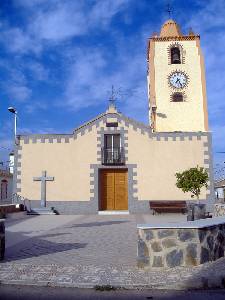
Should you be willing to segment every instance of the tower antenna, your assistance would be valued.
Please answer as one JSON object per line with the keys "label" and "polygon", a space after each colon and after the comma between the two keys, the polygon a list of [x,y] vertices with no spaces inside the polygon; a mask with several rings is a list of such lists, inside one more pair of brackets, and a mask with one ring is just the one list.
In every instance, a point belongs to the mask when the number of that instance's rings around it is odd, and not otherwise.
{"label": "tower antenna", "polygon": [[133,96],[136,92],[136,90],[134,89],[124,89],[121,87],[115,89],[114,85],[113,84],[110,91],[107,91],[107,93],[109,96],[108,100],[109,102],[109,106],[116,106],[115,103],[118,99],[122,99],[126,96],[130,97]]}
{"label": "tower antenna", "polygon": [[167,4],[167,9],[166,10],[168,14],[169,18],[170,20],[172,16],[172,5],[171,7],[170,3]]}
{"label": "tower antenna", "polygon": [[109,102],[110,106],[115,106],[115,102],[117,99],[118,92],[116,91],[113,85],[112,84],[111,92],[110,90]]}

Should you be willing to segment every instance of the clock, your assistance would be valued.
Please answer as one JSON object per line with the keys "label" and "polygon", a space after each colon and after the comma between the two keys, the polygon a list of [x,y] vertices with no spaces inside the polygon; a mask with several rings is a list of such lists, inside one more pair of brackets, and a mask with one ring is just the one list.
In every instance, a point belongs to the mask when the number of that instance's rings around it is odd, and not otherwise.
{"label": "clock", "polygon": [[172,87],[178,89],[182,89],[187,85],[188,81],[188,77],[184,72],[180,71],[176,71],[172,73],[171,73],[168,78],[169,84]]}

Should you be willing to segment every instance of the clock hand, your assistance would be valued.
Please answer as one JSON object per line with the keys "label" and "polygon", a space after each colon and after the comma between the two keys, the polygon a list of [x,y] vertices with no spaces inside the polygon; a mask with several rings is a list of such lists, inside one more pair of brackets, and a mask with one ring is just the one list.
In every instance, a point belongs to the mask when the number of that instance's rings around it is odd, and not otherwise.
{"label": "clock hand", "polygon": [[178,79],[179,87],[182,87],[182,83],[181,83],[180,79]]}

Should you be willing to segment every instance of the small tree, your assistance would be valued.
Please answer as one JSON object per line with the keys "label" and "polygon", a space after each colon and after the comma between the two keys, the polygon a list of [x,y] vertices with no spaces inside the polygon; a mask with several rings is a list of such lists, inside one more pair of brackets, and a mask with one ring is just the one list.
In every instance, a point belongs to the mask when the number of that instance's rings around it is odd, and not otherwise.
{"label": "small tree", "polygon": [[192,198],[197,197],[198,200],[201,192],[202,187],[208,187],[208,181],[209,179],[207,171],[202,167],[197,167],[189,169],[180,173],[176,173],[175,175],[177,179],[177,181],[176,186],[181,189],[184,193],[189,192],[193,193],[192,194],[191,196]]}

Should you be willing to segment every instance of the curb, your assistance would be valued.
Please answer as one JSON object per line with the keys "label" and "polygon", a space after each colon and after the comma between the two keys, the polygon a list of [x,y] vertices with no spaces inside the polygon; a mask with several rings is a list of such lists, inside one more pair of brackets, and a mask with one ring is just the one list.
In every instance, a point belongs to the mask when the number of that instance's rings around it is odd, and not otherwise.
{"label": "curb", "polygon": [[92,283],[61,282],[53,281],[38,281],[16,280],[0,280],[0,285],[12,285],[31,286],[54,287],[64,287],[73,288],[90,289],[94,289],[98,286],[103,287],[110,286],[116,289],[125,289],[129,290],[134,289],[146,289],[150,290],[154,289],[163,290],[198,290],[205,289],[203,290],[210,289],[225,289],[225,276],[218,276],[213,278],[202,277],[197,280],[197,279],[186,280],[185,282],[176,282],[169,284],[163,284],[165,285],[154,283],[156,284],[141,284],[143,285],[135,284],[110,284],[110,283],[106,285],[102,284],[97,285]]}

